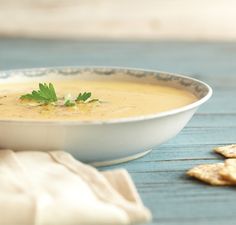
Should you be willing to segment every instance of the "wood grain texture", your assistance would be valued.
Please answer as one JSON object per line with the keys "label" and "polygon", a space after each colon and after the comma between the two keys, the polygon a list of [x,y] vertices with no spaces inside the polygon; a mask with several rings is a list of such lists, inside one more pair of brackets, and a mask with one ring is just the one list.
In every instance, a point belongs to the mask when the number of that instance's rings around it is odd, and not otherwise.
{"label": "wood grain texture", "polygon": [[185,176],[186,170],[198,164],[219,162],[223,160],[222,156],[213,153],[212,148],[219,145],[236,143],[236,63],[236,43],[219,43],[147,42],[118,42],[56,41],[48,40],[0,39],[0,68],[4,69],[45,66],[72,65],[105,65],[137,67],[184,73],[203,80],[212,85],[214,92],[212,99],[201,108],[186,127],[178,136],[159,147],[154,148],[152,152],[144,157],[134,161],[108,168],[124,167],[130,172],[137,186],[145,205],[151,209],[154,218],[151,225],[236,225],[236,187],[214,187],[203,184]]}

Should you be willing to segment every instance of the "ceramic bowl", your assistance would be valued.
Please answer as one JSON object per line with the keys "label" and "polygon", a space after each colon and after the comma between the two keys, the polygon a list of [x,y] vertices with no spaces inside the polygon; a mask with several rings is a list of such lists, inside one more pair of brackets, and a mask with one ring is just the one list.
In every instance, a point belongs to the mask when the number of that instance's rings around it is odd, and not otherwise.
{"label": "ceramic bowl", "polygon": [[198,100],[191,104],[165,112],[142,116],[108,120],[106,121],[48,121],[14,120],[1,120],[0,114],[0,148],[6,148],[16,150],[38,150],[42,151],[55,150],[63,150],[68,152],[75,156],[79,160],[99,166],[104,165],[108,165],[122,162],[137,158],[149,152],[155,146],[157,146],[176,136],[183,128],[191,118],[200,105],[207,101],[212,94],[212,89],[206,84],[198,80],[185,76],[163,72],[124,68],[94,67],[85,68],[81,67],[64,67],[60,68],[44,68],[20,70],[4,71],[0,72],[0,83],[10,84],[15,82],[40,81],[53,81],[55,79],[73,79],[78,76],[80,79],[95,80],[122,80],[128,80],[132,82],[149,83],[156,83],[176,87],[187,90],[197,96]]}

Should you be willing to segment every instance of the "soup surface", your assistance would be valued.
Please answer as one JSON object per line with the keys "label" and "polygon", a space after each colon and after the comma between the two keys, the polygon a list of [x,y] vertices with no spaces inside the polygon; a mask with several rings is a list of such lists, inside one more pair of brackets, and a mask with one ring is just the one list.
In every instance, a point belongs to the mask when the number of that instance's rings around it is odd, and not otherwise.
{"label": "soup surface", "polygon": [[82,121],[99,120],[104,120],[118,118],[132,117],[157,113],[177,108],[191,103],[197,100],[197,99],[194,95],[187,91],[171,87],[163,86],[155,84],[146,84],[130,82],[112,81],[102,81],[70,80],[63,81],[52,81],[57,94],[57,96],[63,98],[63,96],[70,94],[75,97],[81,92],[92,92],[92,98],[100,99],[100,101],[88,103],[79,103],[72,107],[59,106],[51,105],[53,104],[43,105],[36,104],[29,102],[23,102],[20,100],[20,96],[38,89],[38,83],[1,84],[0,85],[0,119],[8,119],[13,120],[17,119],[50,120],[78,120]]}

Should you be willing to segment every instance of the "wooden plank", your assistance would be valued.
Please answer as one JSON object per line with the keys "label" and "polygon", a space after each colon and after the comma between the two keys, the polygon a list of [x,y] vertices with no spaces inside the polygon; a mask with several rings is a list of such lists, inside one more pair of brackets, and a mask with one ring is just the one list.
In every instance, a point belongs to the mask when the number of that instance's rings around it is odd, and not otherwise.
{"label": "wooden plank", "polygon": [[[227,88],[219,88],[215,87],[214,89],[213,87],[213,95],[209,102],[201,107],[200,108],[199,112],[215,114],[220,114],[218,113],[225,114],[225,113],[232,114],[236,114],[236,105],[235,103],[234,105],[236,92],[235,87]],[[236,87],[236,80],[234,84]],[[223,83],[222,87],[224,85]]]}
{"label": "wooden plank", "polygon": [[18,39],[6,39],[0,38],[0,56],[1,60],[0,65],[1,70],[2,69],[49,66],[76,65],[99,65],[135,67],[161,70],[186,74],[206,81],[213,86],[222,87],[235,86],[236,78],[235,74],[236,68],[235,59],[236,43],[226,43],[176,42],[150,42],[125,41],[121,42],[109,41],[77,41],[55,40]]}
{"label": "wooden plank", "polygon": [[[221,113],[204,113],[200,112],[202,111],[206,109],[202,109],[202,110],[194,115],[190,122],[187,125],[187,127],[196,127],[194,128],[200,127],[198,128],[209,127],[213,128],[216,127],[221,128],[228,127],[226,128],[236,127],[236,113],[229,113],[225,112]],[[205,108],[205,106],[201,107],[204,108]]]}

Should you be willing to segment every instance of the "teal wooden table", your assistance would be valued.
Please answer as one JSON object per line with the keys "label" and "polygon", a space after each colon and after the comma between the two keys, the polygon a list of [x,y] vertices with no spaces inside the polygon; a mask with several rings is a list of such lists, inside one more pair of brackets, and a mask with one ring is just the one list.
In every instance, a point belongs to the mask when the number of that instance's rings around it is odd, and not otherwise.
{"label": "teal wooden table", "polygon": [[154,148],[152,152],[144,157],[134,161],[109,168],[123,167],[127,169],[132,176],[146,206],[151,209],[153,216],[153,221],[150,225],[236,225],[236,187],[212,187],[193,180],[185,176],[186,170],[201,163],[214,163],[224,159],[211,151],[214,146],[232,143],[236,143],[236,43],[207,43],[175,42],[145,42],[73,41],[35,40],[13,39],[0,39],[0,69],[5,69],[48,66],[77,65],[102,65],[135,67],[183,73],[207,82],[213,87],[214,93],[212,99],[199,110],[188,125],[178,136],[161,146]]}

